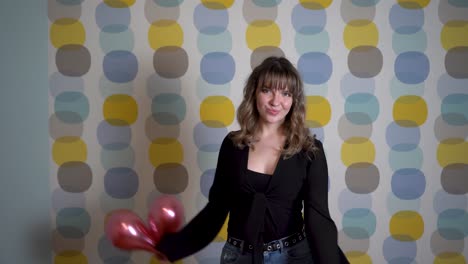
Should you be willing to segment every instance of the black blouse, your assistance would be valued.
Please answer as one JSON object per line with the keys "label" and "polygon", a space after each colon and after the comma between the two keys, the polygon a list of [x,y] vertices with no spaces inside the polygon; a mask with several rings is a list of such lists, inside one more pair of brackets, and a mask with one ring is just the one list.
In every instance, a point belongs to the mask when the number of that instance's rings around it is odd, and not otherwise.
{"label": "black blouse", "polygon": [[[299,153],[287,159],[280,157],[270,181],[265,192],[256,192],[249,182],[246,174],[249,148],[240,149],[235,147],[228,134],[222,143],[218,158],[214,181],[209,193],[208,203],[180,232],[164,235],[157,247],[171,262],[195,253],[209,244],[216,236],[223,225],[229,212],[228,235],[247,241],[254,246],[254,263],[262,263],[262,251],[263,237],[260,232],[264,229],[265,215],[269,214],[273,222],[274,237],[279,238],[305,229],[314,262],[331,264],[348,263],[337,243],[337,229],[329,214],[328,203],[328,169],[322,143],[316,140],[319,151],[309,159],[306,153]],[[304,203],[304,218],[301,216]]]}

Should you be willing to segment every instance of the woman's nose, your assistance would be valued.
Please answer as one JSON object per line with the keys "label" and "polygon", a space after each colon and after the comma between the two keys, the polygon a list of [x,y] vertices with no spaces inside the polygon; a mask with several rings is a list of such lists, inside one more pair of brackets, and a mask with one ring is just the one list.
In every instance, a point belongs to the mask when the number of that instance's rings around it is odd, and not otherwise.
{"label": "woman's nose", "polygon": [[279,93],[275,92],[274,92],[272,97],[270,103],[275,106],[280,104],[281,98]]}

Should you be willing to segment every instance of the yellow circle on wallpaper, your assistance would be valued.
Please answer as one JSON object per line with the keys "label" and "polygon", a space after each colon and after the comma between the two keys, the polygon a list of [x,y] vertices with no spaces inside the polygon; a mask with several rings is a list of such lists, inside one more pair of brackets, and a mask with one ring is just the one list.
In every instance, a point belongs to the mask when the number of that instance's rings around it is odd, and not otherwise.
{"label": "yellow circle on wallpaper", "polygon": [[414,211],[399,211],[392,216],[390,220],[390,233],[392,237],[396,240],[403,241],[414,241],[419,239],[423,235],[424,231],[424,220],[418,212]]}
{"label": "yellow circle on wallpaper", "polygon": [[206,7],[210,9],[226,9],[231,7],[234,2],[234,0],[201,0],[201,3]]}
{"label": "yellow circle on wallpaper", "polygon": [[173,163],[180,164],[183,160],[184,156],[183,147],[181,143],[177,139],[173,138],[158,138],[152,142],[149,148],[149,158],[151,163],[154,167],[158,167],[159,165],[169,163]]}
{"label": "yellow circle on wallpaper", "polygon": [[148,40],[150,45],[152,49],[156,50],[162,47],[174,46],[179,47],[183,46],[184,39],[184,35],[182,27],[175,21],[171,20],[159,20],[150,25],[148,33]]}
{"label": "yellow circle on wallpaper", "polygon": [[73,250],[67,250],[59,253],[55,256],[54,260],[54,264],[88,264],[88,261],[86,256],[81,252]]}
{"label": "yellow circle on wallpaper", "polygon": [[249,49],[254,50],[260,47],[266,46],[271,47],[279,47],[281,40],[281,34],[280,30],[278,26],[274,21],[268,20],[257,20],[248,25],[246,32],[246,37],[247,45]]}
{"label": "yellow circle on wallpaper", "polygon": [[200,106],[200,119],[206,126],[218,128],[222,127],[226,127],[231,124],[234,120],[235,112],[234,106],[232,102],[229,98],[222,96],[209,96],[204,99]]}
{"label": "yellow circle on wallpaper", "polygon": [[353,20],[348,23],[345,27],[343,34],[343,38],[346,48],[350,50],[357,47],[362,46],[369,46],[376,47],[378,43],[379,37],[379,32],[377,27],[372,21],[366,20]]}
{"label": "yellow circle on wallpaper", "polygon": [[117,126],[127,126],[134,123],[138,116],[138,106],[134,98],[128,95],[122,94],[115,94],[117,95],[112,95],[106,98],[103,107],[103,115],[106,121],[112,125]]}
{"label": "yellow circle on wallpaper", "polygon": [[108,5],[109,7],[118,8],[126,8],[131,6],[137,1],[135,0],[104,0],[104,3]]}
{"label": "yellow circle on wallpaper", "polygon": [[79,137],[71,136],[67,136],[56,139],[53,143],[51,153],[52,151],[52,158],[57,165],[61,165],[67,162],[77,161],[81,162],[85,162],[87,158],[87,146],[85,142]]}
{"label": "yellow circle on wallpaper", "polygon": [[425,7],[429,4],[430,0],[398,0],[398,4],[403,7],[409,9],[420,9]]}
{"label": "yellow circle on wallpaper", "polygon": [[332,0],[300,0],[299,2],[304,8],[317,10],[322,9],[324,9],[330,6],[330,4],[334,1]]}
{"label": "yellow circle on wallpaper", "polygon": [[86,34],[85,29],[82,23],[78,20],[70,18],[63,18],[61,19],[57,19],[50,27],[50,39],[51,43],[55,48],[59,48],[65,45],[84,45],[86,38]]}
{"label": "yellow circle on wallpaper", "polygon": [[464,47],[468,46],[468,21],[448,21],[443,27],[440,34],[441,44],[445,50],[449,50],[456,47],[460,47],[460,46]]}
{"label": "yellow circle on wallpaper", "polygon": [[313,128],[322,127],[328,124],[331,118],[331,106],[328,100],[321,96],[306,96],[306,120],[307,126]]}
{"label": "yellow circle on wallpaper", "polygon": [[353,164],[360,163],[368,163],[372,164],[375,159],[375,147],[373,143],[368,138],[360,137],[353,137],[346,140],[343,144],[341,150],[341,158],[344,165],[349,166]]}
{"label": "yellow circle on wallpaper", "polygon": [[405,127],[413,127],[420,126],[425,123],[428,113],[427,105],[424,99],[418,96],[412,95],[406,95],[400,97],[394,102],[393,111],[393,117],[395,122],[399,125]]}

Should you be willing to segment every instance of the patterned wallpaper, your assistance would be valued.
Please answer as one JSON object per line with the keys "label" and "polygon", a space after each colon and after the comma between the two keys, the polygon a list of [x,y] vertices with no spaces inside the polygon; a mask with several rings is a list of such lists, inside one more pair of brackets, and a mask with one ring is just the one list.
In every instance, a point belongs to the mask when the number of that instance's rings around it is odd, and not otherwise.
{"label": "patterned wallpaper", "polygon": [[[268,55],[285,55],[296,65],[304,80],[307,99],[307,125],[325,145],[330,171],[330,210],[339,230],[340,245],[352,263],[466,263],[468,254],[468,142],[468,1],[464,0],[380,0],[302,0],[298,1],[264,0],[139,0],[48,0],[49,32],[49,48],[51,183],[54,263],[159,263],[149,253],[120,251],[105,238],[103,229],[106,215],[117,207],[131,209],[145,219],[150,202],[160,194],[173,194],[184,203],[187,221],[206,205],[208,192],[212,183],[220,144],[228,131],[238,129],[234,111],[240,103],[243,85],[252,68]],[[214,241],[205,249],[179,263],[219,263],[219,255],[227,235],[225,226]]]}

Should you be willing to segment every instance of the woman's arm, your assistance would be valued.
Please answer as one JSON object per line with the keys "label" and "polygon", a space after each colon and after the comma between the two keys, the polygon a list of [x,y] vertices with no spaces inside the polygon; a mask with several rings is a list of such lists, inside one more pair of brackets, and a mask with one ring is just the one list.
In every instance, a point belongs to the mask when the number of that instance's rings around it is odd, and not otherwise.
{"label": "woman's arm", "polygon": [[309,164],[304,196],[304,213],[306,234],[308,239],[314,260],[314,263],[320,263],[334,264],[349,263],[339,247],[337,242],[338,238],[337,231],[334,221],[331,219],[328,206],[328,170],[327,163],[322,143],[316,139],[316,144],[319,150]]}
{"label": "woman's arm", "polygon": [[213,184],[210,190],[209,195],[208,203],[183,229],[176,233],[165,234],[155,249],[161,252],[172,262],[190,255],[200,250],[209,244],[216,236],[222,227],[225,221],[229,211],[230,197],[229,178],[226,172],[229,171],[229,158],[232,154],[233,144],[227,135],[220,148],[216,170]]}

